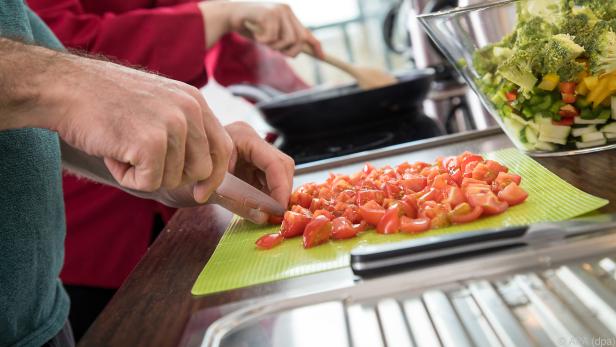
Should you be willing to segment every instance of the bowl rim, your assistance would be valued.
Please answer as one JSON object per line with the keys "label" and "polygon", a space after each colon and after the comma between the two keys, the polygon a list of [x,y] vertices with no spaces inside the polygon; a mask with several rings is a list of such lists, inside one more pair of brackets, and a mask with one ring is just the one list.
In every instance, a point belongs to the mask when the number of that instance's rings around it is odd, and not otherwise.
{"label": "bowl rim", "polygon": [[438,17],[461,13],[493,8],[507,5],[513,3],[521,1],[519,0],[497,0],[493,1],[490,1],[486,3],[474,4],[462,7],[458,7],[450,9],[432,13],[427,13],[421,14],[417,16],[418,19],[423,20]]}

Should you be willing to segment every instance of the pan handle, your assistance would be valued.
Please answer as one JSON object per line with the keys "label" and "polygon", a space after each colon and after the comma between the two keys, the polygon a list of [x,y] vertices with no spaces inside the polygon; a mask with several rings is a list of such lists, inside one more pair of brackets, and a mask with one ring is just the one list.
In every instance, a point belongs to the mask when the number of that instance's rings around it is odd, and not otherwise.
{"label": "pan handle", "polygon": [[274,88],[264,85],[237,84],[226,87],[234,96],[242,97],[256,103],[265,102],[284,94]]}

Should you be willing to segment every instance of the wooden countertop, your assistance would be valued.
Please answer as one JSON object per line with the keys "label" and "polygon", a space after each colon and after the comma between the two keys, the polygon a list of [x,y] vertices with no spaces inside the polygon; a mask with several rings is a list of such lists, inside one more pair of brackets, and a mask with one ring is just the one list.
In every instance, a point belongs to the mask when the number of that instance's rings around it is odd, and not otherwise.
{"label": "wooden countertop", "polygon": [[[246,302],[271,294],[323,290],[352,284],[352,277],[349,269],[339,270],[201,297],[193,297],[190,293],[191,287],[216,246],[231,217],[230,213],[216,206],[205,206],[200,208],[180,210],[171,221],[82,340],[79,346],[177,346],[187,323],[192,314],[203,309],[229,303]],[[541,164],[576,187],[591,194],[610,200],[610,204],[600,210],[604,212],[616,213],[616,150],[591,154],[557,158],[536,158]],[[432,159],[437,155],[452,155],[467,149],[478,153],[513,146],[503,135],[493,133],[488,136],[445,146],[412,148],[407,151],[400,149],[393,155],[369,160],[377,166],[381,160],[396,164],[402,156],[410,160]],[[324,176],[326,171],[300,174],[296,178],[296,184]],[[338,172],[355,170],[359,163],[353,163],[334,169]]]}

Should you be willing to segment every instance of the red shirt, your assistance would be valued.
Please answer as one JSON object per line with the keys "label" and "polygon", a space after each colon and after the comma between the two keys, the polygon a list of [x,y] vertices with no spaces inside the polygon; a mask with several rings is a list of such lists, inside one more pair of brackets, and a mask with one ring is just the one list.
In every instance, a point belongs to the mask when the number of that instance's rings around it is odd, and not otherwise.
{"label": "red shirt", "polygon": [[[292,91],[308,87],[289,68],[280,54],[267,50],[236,34],[225,35],[210,51],[206,51],[203,17],[194,0],[27,0],[28,4],[50,27],[66,47],[82,50],[92,54],[101,54],[128,65],[140,66],[177,80],[201,87],[207,82],[208,71],[222,85],[241,83],[262,83],[284,91]],[[150,240],[155,214],[161,214],[166,223],[175,210],[155,202],[134,197],[117,189],[65,175],[63,179],[67,227],[65,262],[61,277],[65,284],[113,288],[118,288],[147,250]]]}

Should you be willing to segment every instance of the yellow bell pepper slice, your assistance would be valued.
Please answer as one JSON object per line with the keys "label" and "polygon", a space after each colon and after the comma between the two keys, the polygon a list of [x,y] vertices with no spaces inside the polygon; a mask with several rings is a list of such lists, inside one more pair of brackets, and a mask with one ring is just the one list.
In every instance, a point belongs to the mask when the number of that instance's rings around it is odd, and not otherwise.
{"label": "yellow bell pepper slice", "polygon": [[581,95],[585,96],[588,94],[589,90],[584,81],[583,80],[577,85],[576,89],[576,93],[579,95]]}
{"label": "yellow bell pepper slice", "polygon": [[593,102],[598,99],[598,98],[603,92],[607,90],[608,82],[609,84],[609,79],[607,78],[602,78],[598,80],[598,82],[594,88],[590,88],[590,84],[586,79],[585,82],[587,86],[588,86],[591,91],[587,99],[589,102]]}
{"label": "yellow bell pepper slice", "polygon": [[599,85],[596,90],[601,90],[596,97],[593,101],[593,107],[596,108],[616,91],[616,78],[612,76],[605,78],[601,81],[606,81],[605,86],[600,89]]}
{"label": "yellow bell pepper slice", "polygon": [[599,78],[596,76],[592,76],[584,78],[584,82],[587,87],[590,91],[593,91],[597,86],[599,82]]}
{"label": "yellow bell pepper slice", "polygon": [[552,73],[548,74],[546,74],[543,78],[541,82],[538,86],[540,89],[548,91],[553,91],[556,87],[560,81],[560,79],[559,75]]}

